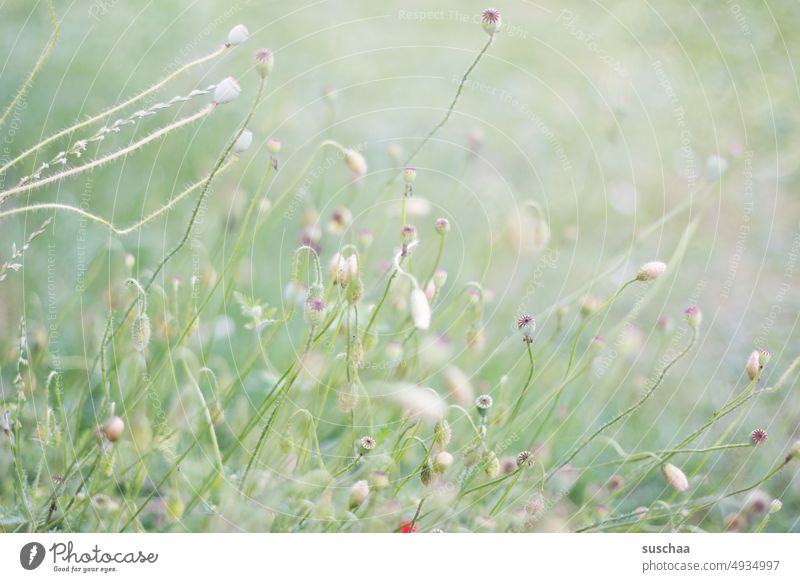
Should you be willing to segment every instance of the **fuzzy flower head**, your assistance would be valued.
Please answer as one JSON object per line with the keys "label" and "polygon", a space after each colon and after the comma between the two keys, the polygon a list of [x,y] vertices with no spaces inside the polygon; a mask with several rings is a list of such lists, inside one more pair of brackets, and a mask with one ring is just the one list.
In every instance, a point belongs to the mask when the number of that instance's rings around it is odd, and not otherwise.
{"label": "fuzzy flower head", "polygon": [[486,394],[481,394],[483,395],[478,396],[475,402],[478,409],[478,411],[481,416],[485,416],[493,405],[493,401],[492,397]]}
{"label": "fuzzy flower head", "polygon": [[667,483],[676,490],[680,492],[687,490],[689,487],[689,483],[685,474],[677,467],[669,463],[662,466],[662,473]]}
{"label": "fuzzy flower head", "polygon": [[750,440],[753,445],[759,445],[765,443],[768,439],[768,435],[767,431],[761,428],[757,428],[751,432]]}
{"label": "fuzzy flower head", "polygon": [[305,303],[304,309],[304,313],[307,321],[310,326],[315,327],[320,324],[321,324],[325,317],[327,309],[326,303],[322,297],[314,296],[309,296]]}
{"label": "fuzzy flower head", "polygon": [[272,71],[274,67],[274,54],[269,49],[261,48],[256,52],[255,59],[255,69],[262,79],[266,79]]}
{"label": "fuzzy flower head", "polygon": [[702,321],[702,312],[699,307],[695,306],[691,306],[686,309],[684,313],[687,321],[690,327],[697,329],[700,325]]}
{"label": "fuzzy flower head", "polygon": [[267,149],[270,154],[278,154],[281,150],[282,144],[280,140],[276,138],[270,138],[267,142]]}
{"label": "fuzzy flower head", "polygon": [[533,343],[533,333],[535,332],[536,326],[534,318],[532,315],[526,313],[521,315],[517,319],[517,329],[523,334],[523,340],[527,343]]}
{"label": "fuzzy flower head", "polygon": [[662,276],[666,270],[667,267],[665,263],[657,261],[652,261],[641,266],[636,277],[638,281],[648,281],[656,279]]}
{"label": "fuzzy flower head", "polygon": [[496,8],[488,8],[483,10],[481,16],[482,26],[486,33],[490,35],[496,34],[501,29],[502,19],[500,13]]}

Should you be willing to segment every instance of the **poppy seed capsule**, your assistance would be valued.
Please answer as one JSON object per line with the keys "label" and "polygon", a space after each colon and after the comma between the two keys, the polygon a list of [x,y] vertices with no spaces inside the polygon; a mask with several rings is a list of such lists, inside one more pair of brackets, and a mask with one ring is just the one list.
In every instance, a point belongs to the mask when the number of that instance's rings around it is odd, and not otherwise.
{"label": "poppy seed capsule", "polygon": [[241,44],[247,41],[249,37],[249,32],[246,26],[240,24],[233,27],[230,31],[228,35],[227,46],[236,46]]}
{"label": "poppy seed capsule", "polygon": [[683,492],[689,488],[689,483],[685,474],[677,467],[669,463],[662,466],[662,473],[667,483],[679,492]]}
{"label": "poppy seed capsule", "polygon": [[124,431],[125,426],[123,420],[117,416],[112,416],[105,424],[102,429],[103,436],[110,442],[117,442],[121,437]]}
{"label": "poppy seed capsule", "polygon": [[377,445],[377,441],[373,437],[369,436],[363,436],[359,441],[359,447],[361,454],[365,454],[370,451],[375,449]]}
{"label": "poppy seed capsule", "polygon": [[213,97],[213,102],[219,105],[231,102],[237,98],[241,92],[241,88],[237,82],[233,77],[227,77],[220,82],[215,89]]}
{"label": "poppy seed capsule", "polygon": [[272,72],[274,65],[274,55],[269,49],[261,48],[256,52],[255,59],[256,64],[255,68],[258,74],[264,79]]}
{"label": "poppy seed capsule", "polygon": [[131,330],[131,340],[133,348],[138,352],[144,352],[148,346],[151,338],[151,326],[149,318],[146,313],[141,313],[133,319]]}
{"label": "poppy seed capsule", "polygon": [[642,281],[648,281],[656,279],[662,276],[666,270],[667,267],[665,263],[657,261],[649,262],[641,266],[637,274],[637,280]]}
{"label": "poppy seed capsule", "polygon": [[485,32],[490,35],[494,35],[500,30],[502,23],[500,12],[494,8],[488,8],[482,11],[482,26]]}

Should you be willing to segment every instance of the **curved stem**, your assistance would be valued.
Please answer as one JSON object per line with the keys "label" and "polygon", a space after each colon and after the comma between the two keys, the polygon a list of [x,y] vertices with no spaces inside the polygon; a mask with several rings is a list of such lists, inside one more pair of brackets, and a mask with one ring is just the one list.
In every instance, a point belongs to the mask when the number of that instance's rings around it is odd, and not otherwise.
{"label": "curved stem", "polygon": [[517,399],[507,424],[512,424],[516,418],[522,405],[524,398],[530,386],[535,369],[535,359],[533,354],[531,341],[526,343],[530,366],[528,375],[525,383]]}

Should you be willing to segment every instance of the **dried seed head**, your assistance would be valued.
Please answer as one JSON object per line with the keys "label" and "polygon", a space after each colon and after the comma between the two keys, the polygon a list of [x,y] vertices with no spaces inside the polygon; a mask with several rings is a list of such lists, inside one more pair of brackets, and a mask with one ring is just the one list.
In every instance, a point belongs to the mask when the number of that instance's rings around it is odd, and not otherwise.
{"label": "dried seed head", "polygon": [[373,437],[369,436],[363,436],[359,441],[359,445],[361,450],[364,454],[370,451],[375,449],[377,445],[377,441]]}
{"label": "dried seed head", "polygon": [[249,32],[246,26],[240,24],[235,26],[231,29],[229,33],[227,42],[227,46],[236,46],[241,44],[247,41],[249,37]]}
{"label": "dried seed head", "polygon": [[117,442],[121,437],[124,431],[125,426],[123,420],[117,416],[113,416],[102,426],[102,434],[109,442]]}
{"label": "dried seed head", "polygon": [[228,103],[236,99],[242,91],[237,81],[232,77],[227,77],[220,82],[215,89],[213,97],[213,102],[219,105]]}
{"label": "dried seed head", "polygon": [[431,319],[431,309],[427,298],[424,292],[418,288],[414,288],[410,295],[410,308],[413,322],[416,328],[422,330],[426,330],[430,327]]}
{"label": "dried seed head", "polygon": [[502,22],[500,12],[494,8],[488,8],[482,11],[482,26],[486,33],[490,35],[494,35],[500,30]]}
{"label": "dried seed head", "polygon": [[768,435],[767,431],[761,428],[757,428],[751,432],[750,438],[752,445],[757,445],[765,443],[768,439]]}
{"label": "dried seed head", "polygon": [[521,315],[517,319],[517,329],[522,333],[523,339],[526,343],[533,343],[533,337],[536,327],[534,316],[526,313]]}
{"label": "dried seed head", "polygon": [[665,263],[657,261],[649,262],[641,266],[637,274],[637,280],[642,281],[648,281],[656,279],[663,275],[667,267]]}
{"label": "dried seed head", "polygon": [[257,72],[261,77],[263,79],[267,78],[274,68],[274,54],[269,49],[261,48],[256,52],[255,59],[256,64],[255,67]]}
{"label": "dried seed head", "polygon": [[245,128],[241,133],[235,142],[233,146],[232,150],[234,154],[239,154],[244,152],[249,148],[252,143],[253,138],[253,134],[250,130]]}
{"label": "dried seed head", "polygon": [[486,394],[481,394],[483,395],[478,396],[475,402],[480,414],[485,415],[488,410],[492,407],[493,403],[492,397]]}
{"label": "dried seed head", "polygon": [[151,337],[151,326],[149,318],[146,313],[141,313],[133,319],[131,330],[131,339],[132,347],[138,352],[144,352],[148,347]]}
{"label": "dried seed head", "polygon": [[530,466],[533,462],[533,456],[530,451],[524,450],[518,454],[517,459],[517,467]]}
{"label": "dried seed head", "polygon": [[674,465],[668,463],[662,466],[662,473],[667,483],[676,490],[681,492],[687,490],[689,487],[688,479],[682,471]]}
{"label": "dried seed head", "polygon": [[760,359],[758,351],[753,351],[750,355],[747,361],[746,366],[746,371],[750,380],[753,381],[758,380],[760,375],[761,369]]}
{"label": "dried seed head", "polygon": [[689,306],[684,312],[686,319],[688,323],[693,329],[697,329],[700,325],[702,321],[702,312],[699,307],[695,306]]}

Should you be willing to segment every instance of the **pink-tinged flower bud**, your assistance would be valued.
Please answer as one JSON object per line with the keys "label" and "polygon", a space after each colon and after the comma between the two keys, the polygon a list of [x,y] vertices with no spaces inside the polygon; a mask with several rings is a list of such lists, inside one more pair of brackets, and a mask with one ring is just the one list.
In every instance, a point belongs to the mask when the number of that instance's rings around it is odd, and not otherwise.
{"label": "pink-tinged flower bud", "polygon": [[435,221],[434,225],[436,232],[440,235],[444,235],[450,232],[451,227],[449,221],[445,218],[440,218]]}
{"label": "pink-tinged flower bud", "polygon": [[365,480],[359,480],[354,483],[350,490],[349,505],[351,510],[357,508],[366,500],[369,495],[369,483]]}
{"label": "pink-tinged flower bud", "polygon": [[417,235],[417,231],[415,227],[410,224],[405,224],[401,229],[401,239],[404,245],[409,245],[416,241]]}
{"label": "pink-tinged flower bud", "polygon": [[448,274],[446,270],[441,268],[437,268],[434,273],[433,279],[432,279],[437,288],[441,288],[447,283]]}
{"label": "pink-tinged flower bud", "polygon": [[374,236],[371,230],[367,228],[361,228],[357,233],[357,240],[363,249],[366,249],[370,247],[374,239]]}
{"label": "pink-tinged flower bud", "polygon": [[413,323],[417,329],[426,330],[430,327],[431,319],[431,307],[425,294],[420,288],[415,288],[410,295],[410,306]]}
{"label": "pink-tinged flower bud", "polygon": [[105,424],[102,428],[102,434],[109,442],[117,442],[121,437],[124,431],[125,426],[123,420],[117,416],[112,416]]}
{"label": "pink-tinged flower bud", "polygon": [[270,154],[278,154],[281,150],[282,144],[280,140],[276,138],[270,138],[267,142],[267,149]]}
{"label": "pink-tinged flower bud", "polygon": [[361,455],[366,454],[375,449],[377,445],[376,439],[371,436],[363,436],[359,441],[359,448]]}
{"label": "pink-tinged flower bud", "polygon": [[486,33],[490,35],[494,35],[500,30],[502,22],[500,12],[494,8],[488,8],[482,11],[482,26]]}
{"label": "pink-tinged flower bud", "polygon": [[446,451],[440,451],[434,458],[433,462],[433,466],[434,470],[438,473],[442,473],[453,464],[454,460],[453,455]]}
{"label": "pink-tinged flower bud", "polygon": [[759,363],[762,368],[771,360],[772,355],[770,351],[763,349],[759,351]]}
{"label": "pink-tinged flower bud", "polygon": [[658,329],[663,333],[668,335],[672,332],[674,327],[674,323],[671,317],[667,315],[663,315],[658,318],[656,324]]}
{"label": "pink-tinged flower bud", "polygon": [[345,162],[349,169],[358,177],[363,177],[367,171],[367,164],[365,159],[361,153],[351,147],[344,150]]}
{"label": "pink-tinged flower bud", "polygon": [[657,261],[649,262],[641,266],[637,274],[637,280],[642,281],[648,281],[656,279],[663,275],[667,267],[665,263]]}
{"label": "pink-tinged flower bud", "polygon": [[253,133],[248,129],[244,129],[240,135],[235,142],[232,150],[234,154],[239,154],[245,152],[251,146],[253,138]]}
{"label": "pink-tinged flower bud", "polygon": [[307,322],[311,327],[315,327],[321,324],[325,317],[327,309],[326,303],[323,298],[319,297],[309,296],[305,303],[304,314]]}
{"label": "pink-tinged flower bud", "polygon": [[236,99],[242,91],[237,81],[232,77],[227,77],[220,82],[215,89],[213,97],[213,102],[217,104],[226,104]]}
{"label": "pink-tinged flower bud", "polygon": [[425,295],[429,302],[432,303],[436,294],[436,286],[433,280],[428,282],[425,288]]}
{"label": "pink-tinged flower bud", "polygon": [[390,485],[390,481],[387,473],[383,471],[374,471],[370,476],[370,480],[373,488],[379,490],[384,489]]}
{"label": "pink-tinged flower bud", "polygon": [[681,492],[687,490],[689,487],[689,483],[685,474],[677,467],[669,463],[662,466],[662,473],[667,483],[676,490]]}
{"label": "pink-tinged flower bud", "polygon": [[750,355],[747,361],[746,366],[746,371],[750,380],[753,381],[757,380],[759,378],[761,370],[761,365],[759,359],[759,351],[753,351]]}
{"label": "pink-tinged flower bud", "polygon": [[693,329],[697,329],[700,325],[702,321],[702,312],[699,307],[695,306],[689,306],[685,311],[685,316],[688,323]]}
{"label": "pink-tinged flower bud", "polygon": [[587,316],[591,314],[597,310],[600,306],[600,300],[596,297],[592,295],[587,295],[582,298],[580,306],[580,311],[583,316]]}
{"label": "pink-tinged flower bud", "polygon": [[403,171],[402,176],[403,174],[403,179],[406,184],[410,184],[414,182],[416,178],[416,169],[412,167],[406,167]]}
{"label": "pink-tinged flower bud", "polygon": [[236,46],[242,44],[248,40],[249,36],[249,32],[246,26],[240,24],[235,26],[231,29],[229,33],[227,42],[227,46]]}
{"label": "pink-tinged flower bud", "polygon": [[274,54],[269,49],[261,48],[256,52],[255,59],[256,64],[255,68],[258,74],[264,79],[271,73],[274,67]]}

